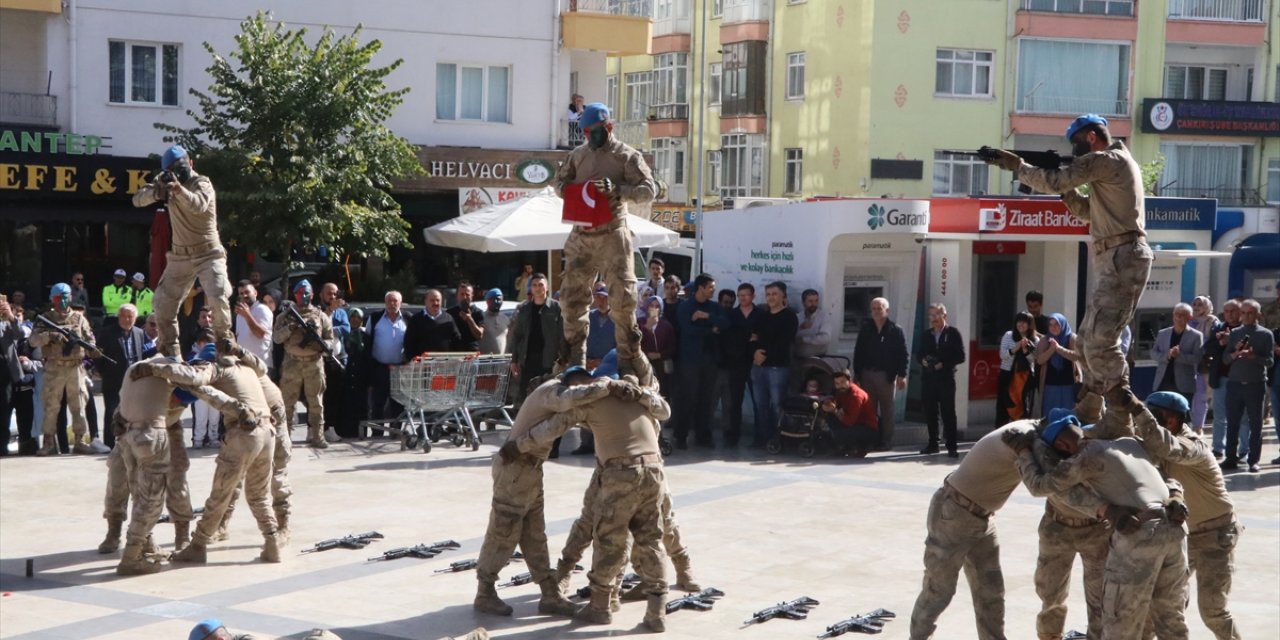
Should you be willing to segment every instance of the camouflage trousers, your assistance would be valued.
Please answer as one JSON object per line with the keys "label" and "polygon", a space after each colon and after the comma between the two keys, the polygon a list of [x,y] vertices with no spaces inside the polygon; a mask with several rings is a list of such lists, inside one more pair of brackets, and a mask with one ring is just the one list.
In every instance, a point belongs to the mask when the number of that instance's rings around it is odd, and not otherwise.
{"label": "camouflage trousers", "polygon": [[[275,428],[275,443],[272,455],[271,478],[272,509],[277,518],[290,516],[291,512],[291,501],[292,489],[288,474],[288,466],[291,460],[291,452],[293,445],[290,434],[291,425],[282,423]],[[225,530],[235,510],[235,506],[241,496],[244,481],[241,481],[236,487],[218,527]]]}
{"label": "camouflage trousers", "polygon": [[282,363],[279,388],[284,400],[287,421],[292,424],[294,414],[293,409],[301,392],[304,397],[307,408],[308,424],[308,437],[322,435],[325,429],[323,399],[326,386],[323,360],[318,356],[313,359],[286,355]]}
{"label": "camouflage trousers", "polygon": [[43,406],[42,434],[44,438],[43,443],[44,447],[56,446],[57,421],[61,413],[64,396],[70,413],[72,430],[75,437],[71,444],[84,442],[88,429],[84,406],[90,399],[84,376],[82,364],[76,360],[73,364],[67,365],[51,362],[44,369],[41,401]]}
{"label": "camouflage trousers", "polygon": [[509,561],[513,551],[519,546],[535,583],[541,583],[552,575],[545,527],[542,461],[524,455],[508,465],[495,455],[492,468],[493,494],[489,523],[478,557],[477,578],[481,583],[495,583],[500,571]]}
{"label": "camouflage trousers", "polygon": [[1079,554],[1083,567],[1083,576],[1088,625],[1087,635],[1090,640],[1100,640],[1102,632],[1102,601],[1105,565],[1110,543],[1111,530],[1104,520],[1073,526],[1056,519],[1046,510],[1039,526],[1039,552],[1034,578],[1036,592],[1042,602],[1042,609],[1036,620],[1037,635],[1042,640],[1058,640],[1062,637],[1065,623],[1069,585],[1075,557]]}
{"label": "camouflage trousers", "polygon": [[232,337],[232,322],[228,298],[233,293],[227,275],[226,253],[220,245],[215,245],[200,253],[190,253],[178,248],[167,252],[165,269],[154,292],[153,307],[158,323],[157,349],[162,353],[171,356],[179,356],[179,334],[178,311],[180,304],[184,301],[198,276],[208,305],[212,313],[212,324],[216,337]]}
{"label": "camouflage trousers", "polygon": [[1231,590],[1234,567],[1234,551],[1243,527],[1234,521],[1225,526],[1190,534],[1187,538],[1187,549],[1190,571],[1195,574],[1198,608],[1203,622],[1214,634],[1218,640],[1239,640],[1241,635],[1228,608],[1228,600]]}
{"label": "camouflage trousers", "polygon": [[221,447],[215,461],[216,467],[211,493],[205,504],[205,509],[192,537],[192,543],[207,545],[223,521],[223,516],[235,497],[239,484],[243,481],[248,504],[264,536],[274,534],[277,529],[277,521],[273,511],[270,488],[275,439],[274,429],[261,425],[249,431],[230,423],[225,443]]}
{"label": "camouflage trousers", "polygon": [[[937,628],[937,620],[953,598],[961,569],[965,572],[974,605],[978,639],[983,640],[1004,640],[1005,589],[999,558],[999,545],[995,524],[990,517],[980,517],[968,511],[947,496],[945,488],[940,488],[933,496],[928,513],[924,560],[925,571],[922,588],[913,608],[910,624],[910,639],[925,640],[932,637]],[[956,637],[956,633],[948,631],[947,637]]]}
{"label": "camouflage trousers", "polygon": [[[168,433],[164,428],[132,427],[118,442],[108,459],[109,481],[107,497],[109,510],[112,506],[113,490],[110,484],[115,471],[122,467],[127,476],[125,500],[132,496],[132,511],[126,534],[126,545],[143,545],[161,515],[166,498],[166,489],[170,472],[170,461]],[[121,492],[117,489],[113,492],[117,497]],[[188,503],[187,510],[190,519],[190,508]],[[116,463],[112,463],[110,458],[116,458]]]}
{"label": "camouflage trousers", "polygon": [[593,560],[588,578],[594,594],[611,593],[628,557],[628,532],[634,540],[631,556],[634,568],[640,579],[639,589],[648,596],[663,596],[668,590],[661,540],[663,536],[661,506],[665,478],[662,465],[658,463],[627,466],[607,466],[599,471],[594,511],[596,519],[593,529]]}
{"label": "camouflage trousers", "polygon": [[1144,240],[1140,240],[1095,253],[1091,266],[1095,280],[1084,318],[1076,333],[1080,336],[1080,350],[1085,386],[1101,393],[1118,385],[1129,383],[1129,372],[1120,341],[1122,331],[1131,321],[1148,279],[1153,258],[1152,251]]}
{"label": "camouflage trousers", "polygon": [[[562,561],[568,564],[576,564],[581,560],[587,548],[592,545],[594,524],[596,519],[596,506],[601,468],[597,465],[584,496],[583,510],[572,525],[561,556]],[[675,519],[672,497],[664,477],[662,489],[661,515],[663,528],[662,541],[665,552],[677,566],[682,562],[688,562],[688,549],[683,543],[679,526]],[[634,550],[631,555],[633,564],[635,564]]]}
{"label": "camouflage trousers", "polygon": [[566,366],[585,365],[585,343],[590,329],[588,311],[597,274],[603,277],[608,289],[610,301],[610,317],[614,323],[620,375],[633,374],[645,385],[652,379],[652,370],[640,347],[641,335],[636,316],[636,280],[633,261],[632,232],[625,224],[616,229],[597,232],[585,232],[574,228],[564,246],[566,266],[563,276],[560,301],[564,323],[564,339],[561,344],[560,359]]}
{"label": "camouflage trousers", "polygon": [[1188,600],[1187,584],[1188,578],[1185,528],[1161,518],[1144,522],[1139,530],[1131,534],[1113,533],[1105,568],[1103,603],[1103,640],[1131,640],[1144,637],[1144,626],[1149,619],[1156,635],[1161,638],[1187,638],[1188,634],[1184,613]]}
{"label": "camouflage trousers", "polygon": [[[187,478],[190,463],[182,438],[183,433],[179,422],[179,429],[167,429],[169,463],[163,499],[173,522],[189,522],[194,519]],[[126,456],[127,447],[118,444],[107,457],[108,476],[104,504],[104,519],[124,522],[128,518],[128,507],[130,495],[130,478],[133,472],[130,463],[136,463],[136,458]]]}

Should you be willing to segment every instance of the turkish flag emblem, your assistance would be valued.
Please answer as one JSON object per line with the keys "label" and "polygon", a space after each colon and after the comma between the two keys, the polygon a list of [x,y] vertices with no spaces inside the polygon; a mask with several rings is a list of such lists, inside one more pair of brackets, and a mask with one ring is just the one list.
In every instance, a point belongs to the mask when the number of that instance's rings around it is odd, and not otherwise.
{"label": "turkish flag emblem", "polygon": [[569,224],[593,228],[612,221],[613,215],[608,196],[599,192],[590,181],[580,183],[570,183],[563,188],[563,200],[562,221]]}

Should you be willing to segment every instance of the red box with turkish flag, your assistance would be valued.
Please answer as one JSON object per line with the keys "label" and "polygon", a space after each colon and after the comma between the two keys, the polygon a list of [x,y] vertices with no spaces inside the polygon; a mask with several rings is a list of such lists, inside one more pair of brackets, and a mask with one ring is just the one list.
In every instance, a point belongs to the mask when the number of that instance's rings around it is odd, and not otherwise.
{"label": "red box with turkish flag", "polygon": [[562,213],[562,221],[569,224],[591,228],[606,224],[613,220],[613,214],[608,195],[602,193],[596,189],[594,183],[588,181],[580,183],[568,183],[562,190],[564,203]]}

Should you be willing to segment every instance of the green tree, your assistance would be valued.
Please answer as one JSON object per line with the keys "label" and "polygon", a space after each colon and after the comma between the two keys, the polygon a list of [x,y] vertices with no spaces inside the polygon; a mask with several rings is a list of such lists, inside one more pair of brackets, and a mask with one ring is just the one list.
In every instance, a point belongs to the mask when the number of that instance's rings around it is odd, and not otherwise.
{"label": "green tree", "polygon": [[383,45],[377,39],[361,45],[359,27],[350,35],[339,37],[328,27],[314,45],[307,43],[307,29],[290,30],[262,12],[242,22],[235,49],[225,58],[206,41],[204,46],[214,60],[207,70],[212,80],[207,93],[191,89],[199,109],[186,111],[196,125],[185,129],[157,122],[155,127],[171,134],[165,138],[183,145],[194,155],[198,170],[212,179],[218,192],[219,215],[224,238],[249,250],[287,253],[289,247],[313,249],[326,245],[332,258],[345,254],[385,256],[389,245],[408,245],[407,224],[400,215],[400,206],[390,195],[391,180],[423,173],[414,148],[384,125],[410,89],[388,90],[384,78],[403,63],[402,58],[379,68],[370,64]]}
{"label": "green tree", "polygon": [[1166,160],[1165,155],[1157,153],[1156,157],[1149,162],[1141,164],[1140,168],[1143,181],[1145,195],[1159,195],[1156,191],[1159,185],[1158,182],[1163,172]]}

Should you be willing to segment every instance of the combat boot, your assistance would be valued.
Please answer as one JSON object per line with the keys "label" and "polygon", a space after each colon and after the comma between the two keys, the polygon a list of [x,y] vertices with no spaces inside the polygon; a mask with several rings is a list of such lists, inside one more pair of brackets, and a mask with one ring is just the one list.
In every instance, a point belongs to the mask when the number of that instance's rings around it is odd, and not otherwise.
{"label": "combat boot", "polygon": [[72,453],[80,455],[93,455],[98,453],[93,447],[81,441],[77,441],[72,448]]}
{"label": "combat boot", "polygon": [[657,633],[661,633],[665,632],[665,604],[661,595],[652,595],[648,597],[648,604],[646,613],[643,619],[643,624],[650,630]]}
{"label": "combat boot", "polygon": [[53,436],[45,437],[49,442],[45,444],[36,452],[36,456],[40,457],[61,455],[60,454],[57,443]]}
{"label": "combat boot", "polygon": [[622,592],[619,598],[620,602],[636,602],[646,600],[647,596],[642,588],[638,584],[629,589]]}
{"label": "combat boot", "polygon": [[478,584],[477,593],[473,602],[473,609],[480,612],[503,616],[512,616],[513,609],[498,596],[493,582],[481,580]]}
{"label": "combat boot", "polygon": [[538,613],[548,615],[573,616],[576,612],[577,606],[562,595],[559,590],[558,583],[552,578],[548,578],[539,583],[542,594],[538,604]]}
{"label": "combat boot", "polygon": [[105,538],[98,547],[98,552],[102,554],[109,554],[119,550],[121,541],[121,535],[123,524],[123,520],[112,519],[108,521],[109,528]]}
{"label": "combat boot", "polygon": [[211,542],[221,542],[229,539],[229,535],[225,524],[222,524],[211,537]]}
{"label": "combat boot", "polygon": [[1097,423],[1102,418],[1103,404],[1103,397],[1097,393],[1090,391],[1084,391],[1082,396],[1076,404],[1072,412],[1085,425]]}
{"label": "combat boot", "polygon": [[279,543],[276,534],[272,533],[265,536],[264,546],[259,558],[261,561],[269,563],[277,563],[281,562]]}
{"label": "combat boot", "polygon": [[193,541],[185,548],[172,556],[171,561],[176,562],[182,562],[199,564],[203,564],[207,563],[207,546],[197,543]]}
{"label": "combat boot", "polygon": [[154,558],[149,558],[144,555],[145,550],[143,544],[131,544],[126,546],[121,560],[116,569],[117,574],[122,576],[151,574],[159,572],[162,568],[161,562]]}
{"label": "combat boot", "polygon": [[676,587],[687,592],[696,592],[701,591],[701,587],[692,573],[689,559],[687,555],[671,557],[676,571]]}
{"label": "combat boot", "polygon": [[587,624],[612,624],[612,614],[610,608],[610,601],[612,589],[603,591],[593,586],[590,603],[578,609],[574,616],[574,619]]}
{"label": "combat boot", "polygon": [[569,592],[571,578],[575,563],[562,559],[558,561],[554,576],[556,580],[561,594],[566,596]]}
{"label": "combat boot", "polygon": [[174,552],[178,552],[185,548],[190,541],[190,521],[174,521],[174,527],[175,531]]}
{"label": "combat boot", "polygon": [[290,540],[289,521],[289,513],[277,511],[275,515],[277,520],[277,528],[276,535],[279,547],[284,547],[288,545]]}
{"label": "combat boot", "polygon": [[310,447],[318,449],[327,449],[329,446],[319,429],[315,428],[308,428],[308,437],[306,443]]}

